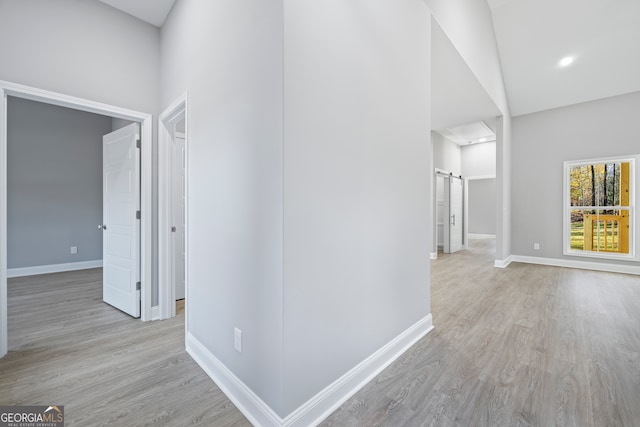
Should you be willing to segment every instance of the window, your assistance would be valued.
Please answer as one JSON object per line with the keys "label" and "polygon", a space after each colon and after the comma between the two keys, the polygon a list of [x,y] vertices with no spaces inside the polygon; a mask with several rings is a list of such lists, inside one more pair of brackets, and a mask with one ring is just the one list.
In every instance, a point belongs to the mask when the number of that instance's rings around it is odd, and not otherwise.
{"label": "window", "polygon": [[635,259],[635,241],[633,231],[635,227],[635,187],[635,156],[625,158],[615,158],[564,162],[565,180],[564,185],[565,201],[564,228],[564,254],[616,259]]}

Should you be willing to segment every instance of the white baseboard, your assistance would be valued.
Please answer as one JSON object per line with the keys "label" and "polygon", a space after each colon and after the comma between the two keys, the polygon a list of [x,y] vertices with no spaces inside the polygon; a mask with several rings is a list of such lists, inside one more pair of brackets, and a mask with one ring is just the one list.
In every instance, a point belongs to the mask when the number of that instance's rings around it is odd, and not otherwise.
{"label": "white baseboard", "polygon": [[510,258],[514,262],[519,262],[533,264],[571,268],[592,270],[636,275],[640,275],[640,266],[623,265],[619,264],[603,263],[582,261],[562,259],[558,259],[537,257],[512,255]]}
{"label": "white baseboard", "polygon": [[495,260],[494,265],[494,267],[499,268],[506,268],[513,260],[513,256],[509,256],[503,260]]}
{"label": "white baseboard", "polygon": [[316,426],[419,340],[433,329],[432,316],[430,314],[409,328],[320,392],[284,418],[277,415],[273,410],[211,353],[191,334],[187,334],[187,351],[227,396],[249,420],[253,425],[280,427],[301,427]]}
{"label": "white baseboard", "polygon": [[88,269],[95,268],[99,268],[103,266],[103,260],[94,260],[92,261],[88,261],[69,263],[49,265],[7,269],[7,278],[21,277],[26,276],[45,274],[69,271]]}
{"label": "white baseboard", "polygon": [[436,252],[431,252],[430,255],[430,259],[433,260],[437,259],[438,257],[438,253]]}
{"label": "white baseboard", "polygon": [[261,399],[208,350],[199,340],[189,333],[187,333],[186,342],[186,350],[192,357],[240,411],[254,426],[272,427],[278,427],[283,425],[283,420]]}
{"label": "white baseboard", "polygon": [[285,418],[283,426],[299,427],[316,426],[342,405],[346,401],[392,363],[419,340],[433,329],[432,316],[429,314],[406,330],[316,395]]}
{"label": "white baseboard", "polygon": [[495,239],[497,235],[493,234],[483,234],[469,233],[468,236],[468,238],[473,239],[491,239],[491,238]]}

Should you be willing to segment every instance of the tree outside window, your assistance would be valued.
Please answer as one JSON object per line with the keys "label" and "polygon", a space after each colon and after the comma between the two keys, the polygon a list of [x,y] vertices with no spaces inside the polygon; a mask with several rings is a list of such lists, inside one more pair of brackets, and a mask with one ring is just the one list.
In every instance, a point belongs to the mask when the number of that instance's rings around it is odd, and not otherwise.
{"label": "tree outside window", "polygon": [[632,191],[634,167],[634,158],[629,159],[608,159],[592,161],[565,162],[565,196],[566,201],[565,224],[565,254],[572,255],[599,256],[610,258],[627,258],[633,255],[632,220],[633,209],[632,202]]}

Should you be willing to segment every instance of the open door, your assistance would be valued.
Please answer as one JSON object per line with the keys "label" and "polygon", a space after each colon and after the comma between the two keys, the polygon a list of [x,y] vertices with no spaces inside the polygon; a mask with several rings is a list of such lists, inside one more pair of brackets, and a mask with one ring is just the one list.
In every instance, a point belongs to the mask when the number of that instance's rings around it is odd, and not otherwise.
{"label": "open door", "polygon": [[140,154],[139,150],[140,132],[138,123],[134,123],[103,137],[103,223],[100,227],[103,231],[103,301],[134,317],[140,317]]}
{"label": "open door", "polygon": [[173,269],[175,292],[175,299],[180,300],[185,298],[185,190],[185,168],[186,164],[185,151],[185,134],[176,132],[172,142],[171,178],[172,196],[172,246]]}
{"label": "open door", "polygon": [[463,182],[462,177],[451,176],[444,179],[445,185],[444,193],[445,199],[445,210],[448,216],[448,225],[445,224],[445,231],[443,252],[448,253],[455,253],[463,248]]}

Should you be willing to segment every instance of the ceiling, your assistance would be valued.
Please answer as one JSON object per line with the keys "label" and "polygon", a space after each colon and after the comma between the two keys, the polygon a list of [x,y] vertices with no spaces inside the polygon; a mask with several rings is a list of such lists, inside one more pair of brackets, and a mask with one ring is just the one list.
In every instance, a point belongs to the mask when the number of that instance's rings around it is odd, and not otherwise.
{"label": "ceiling", "polygon": [[102,2],[127,13],[157,27],[161,27],[174,4],[176,0],[99,0]]}
{"label": "ceiling", "polygon": [[478,121],[444,129],[439,131],[439,133],[450,141],[458,145],[463,146],[474,144],[489,142],[496,142],[496,137],[495,132],[483,121]]}
{"label": "ceiling", "polygon": [[[432,74],[431,78],[432,98],[432,111],[431,116],[432,128],[441,134],[457,142],[458,138],[453,137],[459,133],[451,130],[459,126],[482,121],[495,132],[496,116],[502,115],[491,99],[437,22],[432,19]],[[471,140],[476,141],[486,136],[486,130],[481,127],[472,126],[465,129],[464,136],[459,143],[464,144]],[[478,131],[477,135],[473,134],[474,129]]]}
{"label": "ceiling", "polygon": [[[515,116],[636,91],[640,91],[640,0],[487,0],[491,9],[511,114]],[[564,68],[559,66],[559,60],[570,55],[575,59],[571,65]]]}
{"label": "ceiling", "polygon": [[[487,0],[491,9],[511,114],[515,116],[640,90],[640,0]],[[432,20],[432,126],[436,130],[483,120],[492,128],[491,119],[500,114],[487,94],[437,23]],[[176,0],[99,0],[158,27],[161,27]],[[574,62],[568,67],[559,67],[558,62],[566,56],[574,57]]]}

